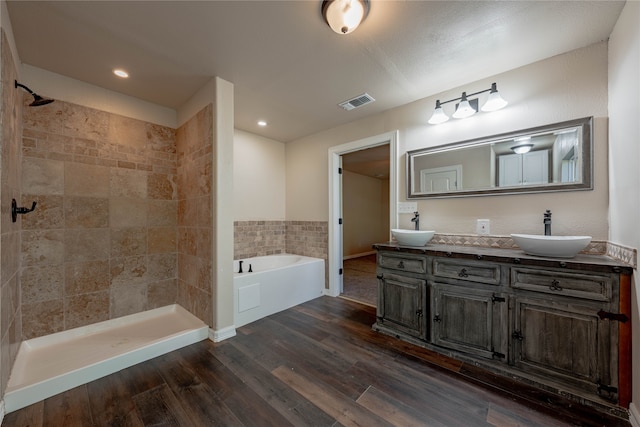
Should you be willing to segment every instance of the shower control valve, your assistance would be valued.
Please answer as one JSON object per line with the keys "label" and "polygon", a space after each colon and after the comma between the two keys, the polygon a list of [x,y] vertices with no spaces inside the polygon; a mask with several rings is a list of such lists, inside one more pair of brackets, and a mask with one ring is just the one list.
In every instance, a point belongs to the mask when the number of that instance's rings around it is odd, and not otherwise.
{"label": "shower control valve", "polygon": [[25,214],[31,212],[36,209],[35,208],[37,204],[38,203],[34,201],[31,207],[31,208],[22,207],[18,207],[15,199],[12,199],[11,212],[12,218],[12,222],[16,222],[17,220],[17,215],[20,214]]}

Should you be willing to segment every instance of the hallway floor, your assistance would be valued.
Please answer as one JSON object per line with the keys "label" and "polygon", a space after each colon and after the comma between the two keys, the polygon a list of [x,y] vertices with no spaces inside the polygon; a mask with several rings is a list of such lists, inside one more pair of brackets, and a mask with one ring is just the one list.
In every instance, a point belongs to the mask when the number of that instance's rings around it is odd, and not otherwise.
{"label": "hallway floor", "polygon": [[1,426],[187,426],[327,426],[429,426],[434,427],[473,426],[557,426],[630,426],[628,422],[608,417],[580,405],[506,379],[497,382],[478,368],[373,331],[371,326],[375,320],[375,308],[340,298],[321,297],[239,328],[235,337],[216,343],[206,340],[123,370],[6,415]]}
{"label": "hallway floor", "polygon": [[352,300],[373,306],[377,305],[377,289],[376,266],[376,255],[372,254],[361,257],[348,259],[343,261],[343,291],[342,296]]}

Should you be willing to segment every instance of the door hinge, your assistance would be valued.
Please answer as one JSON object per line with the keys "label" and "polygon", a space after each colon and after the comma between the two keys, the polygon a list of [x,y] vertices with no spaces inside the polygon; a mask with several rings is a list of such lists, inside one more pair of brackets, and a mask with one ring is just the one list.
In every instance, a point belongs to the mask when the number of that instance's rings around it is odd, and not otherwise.
{"label": "door hinge", "polygon": [[597,314],[600,318],[602,320],[607,319],[612,320],[616,320],[620,322],[625,323],[628,321],[628,317],[623,313],[617,313],[605,312],[605,311],[601,309]]}
{"label": "door hinge", "polygon": [[440,314],[436,314],[433,319],[434,322],[441,322],[442,320],[440,316],[438,315]]}
{"label": "door hinge", "polygon": [[422,309],[418,309],[417,311],[416,309],[416,314],[419,318],[420,317],[424,314],[423,313]]}
{"label": "door hinge", "polygon": [[503,297],[499,297],[494,294],[492,296],[492,302],[504,302],[507,300]]}
{"label": "door hinge", "polygon": [[339,270],[339,275],[342,275],[343,274],[343,270],[341,267]]}
{"label": "door hinge", "polygon": [[343,172],[342,168],[338,168],[338,174],[342,174],[342,170]]}
{"label": "door hinge", "polygon": [[522,331],[516,330],[512,333],[512,338],[517,340],[522,341],[524,338],[521,332]]}
{"label": "door hinge", "polygon": [[341,225],[343,224],[343,219],[341,218],[338,219],[338,224]]}

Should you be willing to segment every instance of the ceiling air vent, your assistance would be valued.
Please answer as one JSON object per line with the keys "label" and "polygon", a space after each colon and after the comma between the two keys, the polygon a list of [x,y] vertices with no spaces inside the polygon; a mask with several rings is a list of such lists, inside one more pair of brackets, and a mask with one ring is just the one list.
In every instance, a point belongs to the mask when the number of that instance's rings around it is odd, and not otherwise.
{"label": "ceiling air vent", "polygon": [[366,93],[363,94],[349,100],[337,104],[345,110],[349,111],[375,101],[373,97]]}

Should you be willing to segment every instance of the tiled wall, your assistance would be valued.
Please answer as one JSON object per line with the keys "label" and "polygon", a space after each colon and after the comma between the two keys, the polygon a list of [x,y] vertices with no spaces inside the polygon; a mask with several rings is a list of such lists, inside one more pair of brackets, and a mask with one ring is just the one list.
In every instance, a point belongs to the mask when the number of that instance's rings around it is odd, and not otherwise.
{"label": "tiled wall", "polygon": [[38,203],[35,211],[20,218],[22,226],[22,325],[24,338],[32,338],[174,303],[177,295],[177,168],[175,134],[173,129],[64,102],[57,101],[42,107],[25,107],[23,124],[22,205],[30,206],[33,200]]}
{"label": "tiled wall", "polygon": [[276,254],[286,253],[286,243],[285,239],[286,231],[286,221],[234,221],[234,259],[238,259]]}
{"label": "tiled wall", "polygon": [[214,200],[212,187],[213,179],[213,108],[210,104],[178,129],[176,134],[178,158],[178,303],[209,325],[212,323],[212,284],[213,276],[212,267],[214,230],[213,225],[213,212]]}
{"label": "tiled wall", "polygon": [[2,100],[0,106],[1,139],[0,186],[1,205],[0,212],[0,305],[0,394],[3,394],[21,341],[21,326],[19,286],[20,233],[20,222],[12,223],[10,213],[12,199],[20,200],[21,184],[20,142],[22,113],[20,91],[14,89],[13,84],[17,77],[16,69],[4,31],[2,31],[1,40],[0,74],[2,78]]}
{"label": "tiled wall", "polygon": [[234,221],[234,259],[238,259],[284,253],[296,254],[319,258],[327,260],[328,248],[328,223],[323,221]]}
{"label": "tiled wall", "polygon": [[328,256],[328,223],[325,221],[286,221],[286,252],[289,253],[325,259],[326,260]]}

